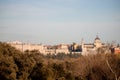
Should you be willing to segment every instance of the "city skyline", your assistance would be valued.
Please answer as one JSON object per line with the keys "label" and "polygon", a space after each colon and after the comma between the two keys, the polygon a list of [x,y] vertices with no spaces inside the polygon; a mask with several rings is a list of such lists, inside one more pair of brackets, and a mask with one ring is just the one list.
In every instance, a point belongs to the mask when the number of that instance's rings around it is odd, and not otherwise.
{"label": "city skyline", "polygon": [[69,43],[75,42],[79,44],[82,38],[87,42],[92,42],[96,36],[97,35],[100,37],[102,42],[110,42],[115,41],[120,44],[120,37],[119,39],[120,31],[120,1],[118,0],[68,0],[22,0],[16,1],[18,0],[0,0],[0,41],[14,41],[18,40],[24,42],[37,43],[50,44]]}

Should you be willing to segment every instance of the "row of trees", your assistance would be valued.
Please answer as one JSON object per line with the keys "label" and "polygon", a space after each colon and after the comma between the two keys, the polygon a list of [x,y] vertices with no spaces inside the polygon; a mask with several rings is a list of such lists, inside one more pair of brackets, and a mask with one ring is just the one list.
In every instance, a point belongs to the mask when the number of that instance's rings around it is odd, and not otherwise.
{"label": "row of trees", "polygon": [[[0,41],[0,80],[115,80],[119,78],[120,76],[120,55],[106,55],[102,54],[94,55],[82,56],[78,54],[73,55],[73,54],[66,55],[62,53],[57,55],[50,55],[50,54],[45,56],[41,54],[37,51],[31,51],[30,54],[26,51],[27,52],[21,52],[17,50],[9,45],[5,43],[1,43]],[[75,57],[76,56],[78,57]]]}

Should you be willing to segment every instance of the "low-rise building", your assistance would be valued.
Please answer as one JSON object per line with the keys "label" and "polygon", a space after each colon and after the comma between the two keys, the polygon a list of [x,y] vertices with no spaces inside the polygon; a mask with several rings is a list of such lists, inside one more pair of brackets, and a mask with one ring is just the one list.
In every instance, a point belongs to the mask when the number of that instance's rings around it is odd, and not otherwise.
{"label": "low-rise building", "polygon": [[57,45],[56,53],[63,53],[68,54],[69,52],[68,45],[66,44],[59,44],[61,45]]}
{"label": "low-rise building", "polygon": [[118,47],[114,48],[115,53],[114,51],[115,54],[120,54],[120,48]]}

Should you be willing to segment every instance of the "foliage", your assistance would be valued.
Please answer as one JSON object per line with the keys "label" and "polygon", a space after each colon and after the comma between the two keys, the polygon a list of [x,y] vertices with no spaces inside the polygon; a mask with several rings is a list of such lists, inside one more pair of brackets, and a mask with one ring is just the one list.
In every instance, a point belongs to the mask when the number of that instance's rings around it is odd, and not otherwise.
{"label": "foliage", "polygon": [[[17,50],[9,45],[5,43],[0,42],[0,80],[113,80],[120,78],[120,55],[108,54],[100,54],[101,52],[100,53],[95,55],[81,56],[81,54],[74,53],[68,54],[60,53],[56,55],[54,53],[53,55],[49,54],[45,56],[45,55],[40,54],[37,50],[21,52]],[[109,65],[106,63],[106,59],[108,61]],[[112,72],[111,70],[112,68]],[[116,78],[115,76],[116,74]],[[99,53],[99,50],[98,51]]]}

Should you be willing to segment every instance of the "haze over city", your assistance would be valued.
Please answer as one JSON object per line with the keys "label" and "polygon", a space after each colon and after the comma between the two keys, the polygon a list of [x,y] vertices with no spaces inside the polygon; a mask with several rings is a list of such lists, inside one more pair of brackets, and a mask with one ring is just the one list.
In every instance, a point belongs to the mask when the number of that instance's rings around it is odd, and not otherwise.
{"label": "haze over city", "polygon": [[120,37],[119,39],[120,33],[120,0],[0,0],[0,41],[14,41],[18,40],[24,42],[40,43],[47,44],[67,43],[70,43],[75,42],[80,43],[80,42],[82,38],[87,42],[93,42],[93,41],[97,34],[101,38],[103,42],[107,42],[115,41],[120,44]]}

